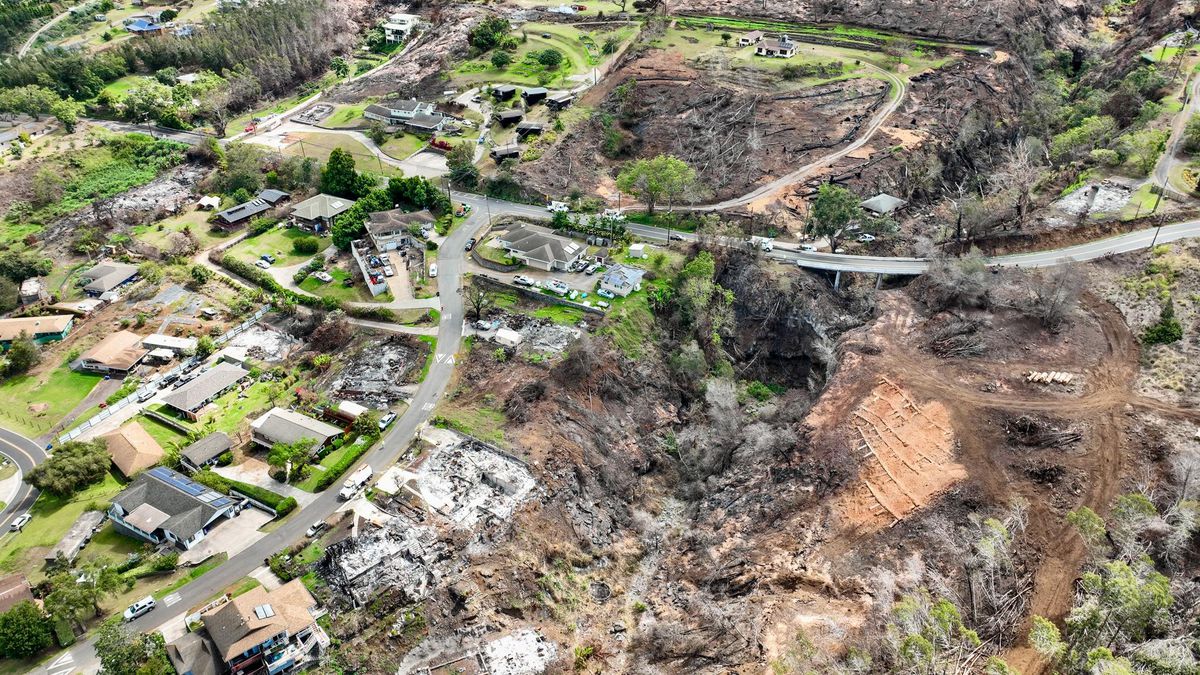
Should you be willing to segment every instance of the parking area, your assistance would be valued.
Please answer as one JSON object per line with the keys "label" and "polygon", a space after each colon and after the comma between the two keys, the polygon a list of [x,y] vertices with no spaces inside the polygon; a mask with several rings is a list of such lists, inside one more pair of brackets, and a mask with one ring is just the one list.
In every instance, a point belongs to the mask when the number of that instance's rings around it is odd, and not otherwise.
{"label": "parking area", "polygon": [[273,519],[270,514],[253,507],[246,507],[237,516],[225,520],[217,525],[196,547],[180,554],[180,564],[191,564],[199,562],[213,555],[225,552],[230,558],[248,547],[264,535],[258,529]]}
{"label": "parking area", "polygon": [[406,267],[408,256],[399,251],[389,251],[384,254],[384,259],[394,272],[393,276],[385,278],[390,291],[395,300],[409,300],[413,299],[410,277]]}
{"label": "parking area", "polygon": [[427,150],[418,153],[401,162],[400,166],[404,171],[406,175],[430,178],[438,178],[447,174],[449,170],[446,161],[446,157],[439,153]]}

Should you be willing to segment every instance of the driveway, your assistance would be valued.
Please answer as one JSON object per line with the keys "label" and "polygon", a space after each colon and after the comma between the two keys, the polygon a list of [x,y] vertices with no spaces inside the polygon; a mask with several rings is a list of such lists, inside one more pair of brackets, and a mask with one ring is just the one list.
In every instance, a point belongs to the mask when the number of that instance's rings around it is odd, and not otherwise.
{"label": "driveway", "polygon": [[226,519],[215,527],[196,547],[184,552],[180,556],[180,564],[193,564],[198,563],[209,557],[224,552],[231,558],[251,545],[264,534],[258,530],[272,519],[272,515],[257,508],[249,507],[241,511],[238,516]]}
{"label": "driveway", "polygon": [[390,293],[395,300],[402,301],[412,300],[411,280],[406,265],[408,258],[402,257],[398,251],[388,251],[385,255],[388,263],[395,273],[390,277],[385,277]]}
{"label": "driveway", "polygon": [[268,464],[257,459],[251,458],[237,465],[213,468],[215,472],[227,478],[254,485],[287,497],[292,496],[302,508],[316,499],[316,495],[301,490],[293,486],[281,483],[270,477]]}

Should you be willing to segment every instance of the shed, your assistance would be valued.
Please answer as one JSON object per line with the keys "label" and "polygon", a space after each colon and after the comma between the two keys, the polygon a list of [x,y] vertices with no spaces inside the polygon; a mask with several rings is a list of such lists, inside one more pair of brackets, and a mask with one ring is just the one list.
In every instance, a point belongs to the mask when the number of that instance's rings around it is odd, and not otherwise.
{"label": "shed", "polygon": [[549,93],[547,89],[543,87],[532,87],[524,90],[521,95],[522,97],[528,105],[534,104],[544,99]]}
{"label": "shed", "polygon": [[45,561],[50,562],[56,560],[60,552],[68,562],[73,562],[80,551],[100,526],[105,517],[104,511],[85,511],[72,525],[70,529],[45,556]]}
{"label": "shed", "polygon": [[342,416],[345,416],[352,420],[356,420],[360,416],[369,410],[367,408],[355,402],[346,400],[339,401],[336,411]]}
{"label": "shed", "polygon": [[523,118],[524,114],[521,110],[515,109],[510,109],[497,112],[495,116],[496,121],[503,126],[508,126],[518,122]]}
{"label": "shed", "polygon": [[519,145],[515,144],[508,144],[510,145],[496,146],[491,150],[490,155],[493,159],[498,161],[510,158],[519,158],[521,153],[521,149]]}
{"label": "shed", "polygon": [[491,88],[491,94],[500,100],[507,100],[512,98],[516,91],[516,87],[514,85],[496,85]]}
{"label": "shed", "polygon": [[645,248],[645,244],[639,243],[630,245],[628,252],[628,256],[632,258],[645,259],[647,255]]}
{"label": "shed", "polygon": [[501,327],[496,332],[494,338],[496,342],[506,347],[515,347],[519,345],[523,339],[520,333],[505,327]]}
{"label": "shed", "polygon": [[517,135],[523,137],[532,134],[541,134],[544,130],[544,126],[542,123],[526,121],[522,121],[517,125],[515,130]]}

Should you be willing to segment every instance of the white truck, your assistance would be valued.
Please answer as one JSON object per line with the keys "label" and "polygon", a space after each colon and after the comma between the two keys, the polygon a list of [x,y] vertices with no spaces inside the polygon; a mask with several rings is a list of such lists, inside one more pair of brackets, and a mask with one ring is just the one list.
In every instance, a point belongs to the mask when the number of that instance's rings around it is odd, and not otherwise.
{"label": "white truck", "polygon": [[753,236],[748,241],[748,243],[751,247],[759,249],[764,252],[769,252],[773,250],[773,239],[765,237]]}
{"label": "white truck", "polygon": [[344,483],[343,487],[339,493],[339,499],[342,501],[348,501],[369,481],[373,473],[369,466],[364,465],[350,476]]}

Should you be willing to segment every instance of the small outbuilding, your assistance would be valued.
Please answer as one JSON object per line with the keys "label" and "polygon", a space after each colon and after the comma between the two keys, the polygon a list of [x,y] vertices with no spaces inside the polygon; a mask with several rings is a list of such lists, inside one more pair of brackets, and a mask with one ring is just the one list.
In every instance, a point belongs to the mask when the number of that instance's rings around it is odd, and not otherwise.
{"label": "small outbuilding", "polygon": [[505,327],[498,328],[493,338],[496,342],[505,347],[515,348],[522,342],[523,338],[518,332]]}

